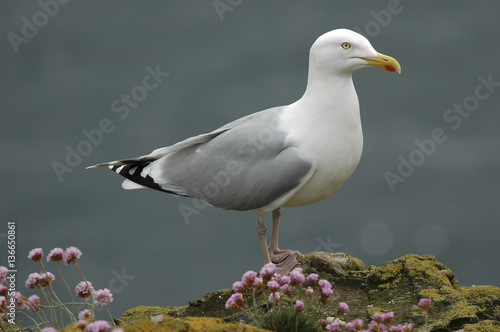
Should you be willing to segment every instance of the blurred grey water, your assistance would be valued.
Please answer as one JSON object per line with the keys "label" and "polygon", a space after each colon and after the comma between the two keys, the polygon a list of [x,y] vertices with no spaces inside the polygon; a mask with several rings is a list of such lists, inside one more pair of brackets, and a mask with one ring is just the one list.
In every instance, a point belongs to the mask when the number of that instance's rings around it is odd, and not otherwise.
{"label": "blurred grey water", "polygon": [[366,265],[377,265],[409,253],[432,254],[454,271],[462,285],[485,284],[499,285],[500,266],[497,256],[500,246],[500,155],[499,111],[500,91],[498,2],[487,1],[419,1],[374,1],[367,3],[331,1],[240,1],[124,2],[120,1],[92,2],[44,0],[37,2],[7,2],[1,4],[0,84],[2,93],[1,150],[1,188],[0,264],[5,264],[7,220],[17,219],[18,287],[23,293],[26,276],[39,267],[25,258],[31,248],[42,247],[47,254],[53,247],[78,246],[83,252],[80,264],[96,288],[109,287],[116,295],[110,311],[117,316],[130,307],[141,305],[183,305],[207,292],[231,286],[248,269],[259,269],[263,262],[254,228],[255,214],[212,209],[194,201],[152,191],[125,191],[120,188],[121,178],[104,169],[84,170],[89,164],[137,156],[197,134],[207,132],[237,118],[270,107],[291,103],[300,97],[305,88],[309,47],[320,34],[341,26],[363,32],[379,52],[395,57],[402,65],[401,76],[374,68],[355,73],[355,82],[360,101],[365,139],[363,158],[354,175],[335,196],[310,206],[284,210],[279,245],[305,252],[317,250],[346,252],[363,260]]}

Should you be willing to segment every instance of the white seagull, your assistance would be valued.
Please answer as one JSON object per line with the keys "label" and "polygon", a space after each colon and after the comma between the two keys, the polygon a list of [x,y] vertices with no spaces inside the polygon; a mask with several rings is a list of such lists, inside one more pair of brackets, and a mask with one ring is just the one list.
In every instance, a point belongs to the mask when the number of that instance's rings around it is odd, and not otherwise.
{"label": "white seagull", "polygon": [[[265,263],[274,262],[282,274],[287,274],[297,262],[298,251],[280,250],[278,246],[279,221],[283,207],[294,207],[310,204],[324,199],[334,194],[352,174],[360,161],[363,139],[358,100],[351,75],[356,70],[373,66],[400,73],[402,68],[395,59],[377,52],[366,38],[348,29],[337,29],[321,35],[311,46],[307,87],[302,97],[291,105],[275,107],[246,116],[208,133],[189,138],[173,145],[157,149],[151,153],[140,157],[98,164],[88,168],[106,166],[127,179],[122,184],[123,189],[138,189],[149,188],[180,196],[193,197],[201,200],[212,206],[230,210],[255,210],[258,216],[256,226]],[[272,212],[272,236],[268,247],[264,220],[267,212]]]}

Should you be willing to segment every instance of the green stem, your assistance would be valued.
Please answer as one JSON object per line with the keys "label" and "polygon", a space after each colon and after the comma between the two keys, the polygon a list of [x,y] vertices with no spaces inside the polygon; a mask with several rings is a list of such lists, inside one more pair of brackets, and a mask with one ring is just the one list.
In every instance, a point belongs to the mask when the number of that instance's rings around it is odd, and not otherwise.
{"label": "green stem", "polygon": [[[81,277],[82,277],[83,281],[85,281],[89,290],[91,294],[92,299],[92,303],[95,303],[94,296],[92,288],[80,269],[79,265],[75,259],[74,263],[77,268],[78,272],[79,272]],[[88,306],[91,313],[91,317],[94,318],[95,316],[95,305],[89,303]]]}
{"label": "green stem", "polygon": [[[33,313],[37,315],[41,322],[47,326],[51,326],[49,324],[49,321],[44,313],[41,309],[42,309],[42,305],[37,305],[27,299],[25,300],[30,303],[33,309]],[[43,314],[43,318],[42,316]]]}
{"label": "green stem", "polygon": [[46,300],[48,305],[47,307],[50,309],[50,314],[51,320],[49,321],[53,322],[56,321],[56,316],[55,311],[53,305],[52,307],[53,300],[47,292],[45,292],[43,288],[39,286],[38,287]]}
{"label": "green stem", "polygon": [[116,326],[115,322],[114,321],[113,316],[112,316],[108,306],[109,305],[105,304],[105,307],[110,318],[111,322],[114,325],[112,326]]}
{"label": "green stem", "polygon": [[60,275],[67,288],[69,294],[72,300],[73,304],[73,312],[74,316],[76,313],[76,309],[74,295],[73,297],[71,289],[69,285],[62,272],[62,270],[59,261],[57,261],[57,267]]}
{"label": "green stem", "polygon": [[[26,313],[22,311],[16,311],[16,313],[20,313],[27,317],[29,319],[33,322],[34,326],[38,327],[43,324],[42,323],[38,323],[36,320]],[[19,330],[21,331],[24,329]]]}
{"label": "green stem", "polygon": [[52,282],[48,282],[50,283],[48,285],[51,290],[52,293],[56,299],[59,304],[61,304],[61,323],[63,323],[64,322],[62,313],[63,309],[70,318],[72,322],[72,323],[76,323],[76,319],[74,315],[63,303],[59,298],[55,292],[55,291],[52,286]]}
{"label": "green stem", "polygon": [[[74,315],[66,306],[62,306],[60,307],[61,311],[61,324],[65,325],[64,324],[64,320],[63,311],[65,311],[71,319],[72,323],[76,323],[76,320]],[[52,282],[51,280],[47,280],[47,282],[52,294],[57,301],[58,303],[62,304],[62,301],[60,300],[52,286]],[[42,269],[45,274],[46,275],[47,275],[47,271],[44,266],[41,260],[39,262]],[[56,326],[59,327],[58,321],[57,320],[54,315]]]}

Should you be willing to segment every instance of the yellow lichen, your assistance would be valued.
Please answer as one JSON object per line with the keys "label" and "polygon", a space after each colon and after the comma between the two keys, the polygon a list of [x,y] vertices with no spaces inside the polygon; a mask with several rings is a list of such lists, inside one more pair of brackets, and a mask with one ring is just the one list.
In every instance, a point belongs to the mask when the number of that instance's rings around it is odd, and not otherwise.
{"label": "yellow lichen", "polygon": [[462,331],[473,332],[496,332],[500,331],[500,322],[491,320],[485,320],[475,324],[467,324],[463,327]]}
{"label": "yellow lichen", "polygon": [[156,306],[139,306],[132,308],[123,313],[121,320],[124,324],[130,321],[136,321],[145,318],[155,316],[160,314],[169,315],[175,317],[180,316],[184,312],[187,307],[186,306],[178,307],[168,306],[164,307]]}
{"label": "yellow lichen", "polygon": [[166,315],[161,322],[153,322],[151,319],[145,318],[139,321],[132,322],[122,327],[125,332],[137,332],[142,331],[146,332],[153,331],[186,332],[184,331],[195,332],[204,332],[208,331],[219,332],[268,332],[267,330],[261,329],[241,323],[233,322],[228,323],[219,318],[199,317],[176,318]]}

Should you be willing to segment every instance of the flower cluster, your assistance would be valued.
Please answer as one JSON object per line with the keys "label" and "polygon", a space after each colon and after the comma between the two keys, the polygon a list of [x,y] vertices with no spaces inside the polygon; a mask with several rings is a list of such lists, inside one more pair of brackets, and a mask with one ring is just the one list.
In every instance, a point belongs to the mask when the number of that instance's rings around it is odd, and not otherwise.
{"label": "flower cluster", "polygon": [[41,274],[37,273],[31,273],[25,283],[25,286],[30,289],[37,288],[35,287],[43,288],[51,284],[55,281],[55,275],[50,272],[45,272]]}
{"label": "flower cluster", "polygon": [[[275,304],[279,306],[282,293],[290,297],[293,289],[299,289],[306,281],[302,268],[296,268],[291,271],[289,276],[282,276],[276,272],[276,266],[272,263],[267,263],[261,270],[259,274],[253,271],[249,271],[244,274],[241,281],[238,281],[233,284],[233,290],[236,292],[226,301],[226,308],[242,308],[246,305],[244,299],[243,293],[246,288],[250,290],[259,290],[265,292],[269,292],[268,298],[268,302]],[[327,300],[333,293],[331,284],[325,279],[318,280],[318,274],[310,274],[307,278],[307,282],[310,286],[308,296],[311,297],[314,290],[319,284],[320,291],[318,297],[319,303],[326,304]],[[304,311],[304,302],[299,300],[294,305],[297,312]]]}
{"label": "flower cluster", "polygon": [[[286,316],[291,321],[289,327],[281,330],[301,331],[298,322],[298,317],[308,317],[315,319],[313,310],[304,315],[300,313],[307,311],[315,297],[318,304],[326,306],[328,300],[333,293],[332,285],[328,280],[319,278],[318,274],[312,273],[305,277],[302,268],[296,268],[290,272],[289,276],[282,276],[276,273],[276,266],[270,262],[262,268],[259,274],[253,271],[249,271],[244,274],[241,281],[235,281],[232,288],[234,292],[226,303],[226,309],[243,309],[254,324],[260,327],[267,327],[261,322],[265,321],[265,315],[273,314],[277,317],[280,311],[287,310],[293,314]],[[314,323],[319,324],[324,330],[332,332],[348,331],[371,332],[410,332],[414,329],[412,323],[397,324],[393,325],[394,312],[374,313],[370,322],[365,326],[363,319],[357,318],[349,322],[345,322],[338,318],[349,312],[349,304],[339,301],[335,317],[315,320]],[[262,293],[273,307],[268,309],[267,313],[260,313],[258,309],[263,307],[255,302],[257,291]],[[427,314],[431,303],[430,299],[424,298],[419,301],[418,306],[423,310],[427,321]],[[253,305],[246,301],[245,296],[248,291],[252,292]],[[268,326],[276,326],[277,322],[284,322],[281,315],[278,320]],[[282,298],[287,299],[286,303],[291,303],[291,307],[287,309]]]}
{"label": "flower cluster", "polygon": [[[240,309],[244,310],[252,321],[257,325],[261,327],[265,327],[266,317],[259,317],[260,313],[256,309],[256,302],[251,307],[245,300],[245,294],[249,292],[253,293],[252,299],[255,299],[256,293],[262,294],[267,300],[268,312],[263,315],[291,315],[297,317],[293,319],[291,328],[300,330],[298,319],[307,320],[316,326],[317,322],[309,312],[313,303],[326,305],[328,299],[333,293],[332,286],[328,280],[319,278],[317,274],[304,275],[302,268],[294,268],[287,277],[276,273],[276,266],[271,263],[264,265],[258,274],[253,271],[249,271],[243,274],[241,281],[234,282],[232,288],[234,292],[226,303],[226,309]],[[339,304],[339,315],[346,313],[349,309],[347,305],[343,302]],[[276,309],[270,310],[269,305]],[[308,289],[304,293],[304,286]],[[303,298],[299,297],[304,294]]]}
{"label": "flower cluster", "polygon": [[[38,289],[48,303],[43,305],[39,296],[34,294],[27,298],[19,292],[8,293],[8,289],[5,285],[8,270],[5,266],[0,266],[0,320],[0,329],[2,326],[2,319],[6,318],[5,314],[8,303],[14,303],[17,310],[27,309],[32,314],[41,320],[40,322],[26,314],[34,322],[38,325],[42,332],[51,332],[64,327],[62,312],[83,331],[90,332],[100,332],[109,331],[112,325],[108,321],[96,320],[94,313],[95,305],[105,306],[113,322],[107,304],[113,301],[113,295],[108,288],[95,290],[91,282],[86,280],[77,262],[83,253],[77,248],[72,246],[65,250],[58,248],[52,249],[46,258],[47,262],[55,262],[61,278],[66,285],[72,299],[73,303],[63,303],[56,293],[52,285],[56,279],[54,274],[46,270],[42,260],[44,254],[42,248],[33,248],[28,255],[29,259],[40,264],[42,271],[30,273],[24,285],[29,289]],[[62,261],[67,265],[73,264],[78,270],[83,280],[75,288],[75,294],[86,302],[75,303],[71,290],[62,272],[60,262]],[[83,304],[89,307],[77,315],[68,308],[75,308],[75,304]],[[61,321],[52,321],[52,324],[48,322],[46,317],[60,317]],[[50,316],[43,313],[42,309],[50,310]],[[122,329],[116,328],[112,332],[123,332]],[[61,314],[55,312],[55,308],[61,308]],[[57,325],[55,327],[49,326],[53,324]]]}

